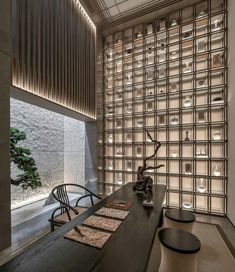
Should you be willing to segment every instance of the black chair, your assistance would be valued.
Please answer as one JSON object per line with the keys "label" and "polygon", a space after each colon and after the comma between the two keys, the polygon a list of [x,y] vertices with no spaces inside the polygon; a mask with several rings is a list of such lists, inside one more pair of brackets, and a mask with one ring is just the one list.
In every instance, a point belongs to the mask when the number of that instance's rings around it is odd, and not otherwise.
{"label": "black chair", "polygon": [[[80,185],[76,184],[72,184],[66,183],[67,184],[62,184],[57,186],[53,189],[51,193],[54,198],[60,203],[60,207],[56,208],[52,213],[51,217],[49,221],[51,225],[51,231],[53,232],[55,229],[55,227],[58,227],[70,221],[88,209],[90,207],[84,206],[79,206],[81,200],[85,200],[86,198],[90,198],[89,199],[91,206],[94,206],[94,198],[101,200],[102,198],[92,192],[88,189]],[[74,189],[79,189],[79,188],[85,191],[85,194],[78,198],[74,207],[71,204],[68,196],[68,192],[73,192],[74,194]]]}

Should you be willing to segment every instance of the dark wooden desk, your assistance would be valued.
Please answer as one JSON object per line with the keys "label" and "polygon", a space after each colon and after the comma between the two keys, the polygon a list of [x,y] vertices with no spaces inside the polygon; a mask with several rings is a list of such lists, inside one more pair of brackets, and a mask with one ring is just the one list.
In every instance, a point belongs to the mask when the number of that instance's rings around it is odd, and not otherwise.
{"label": "dark wooden desk", "polygon": [[[142,205],[143,196],[134,194],[132,190],[133,183],[129,183],[108,197],[104,199],[77,218],[41,239],[21,254],[0,267],[1,272],[11,271],[12,272],[71,272],[86,272],[91,271],[114,272],[142,272],[146,271],[148,262],[159,221],[165,192],[166,189],[164,185],[155,185],[153,190],[154,208],[144,208]],[[102,249],[98,249],[79,243],[68,240],[63,238],[64,234],[71,229],[76,224],[82,224],[83,221],[97,210],[113,199],[120,199],[127,200],[132,198],[132,205],[128,216],[107,242]]]}

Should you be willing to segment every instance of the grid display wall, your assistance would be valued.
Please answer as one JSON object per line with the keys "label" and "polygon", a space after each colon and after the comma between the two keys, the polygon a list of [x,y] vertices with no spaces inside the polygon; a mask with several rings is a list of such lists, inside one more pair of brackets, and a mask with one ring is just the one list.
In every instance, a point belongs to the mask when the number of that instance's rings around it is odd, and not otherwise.
{"label": "grid display wall", "polygon": [[154,153],[154,146],[148,139],[144,129],[147,128],[152,136],[163,144],[157,153],[157,159],[149,161],[149,165],[155,166],[161,164],[166,165],[155,172],[145,173],[152,176],[154,183],[167,184],[166,206],[183,208],[199,212],[226,215],[227,183],[227,2],[220,0],[208,0],[184,8],[151,21],[105,37],[103,54],[104,88],[98,90],[98,179],[99,189],[101,193],[109,194],[127,182],[136,180],[138,166],[142,164],[143,158]]}

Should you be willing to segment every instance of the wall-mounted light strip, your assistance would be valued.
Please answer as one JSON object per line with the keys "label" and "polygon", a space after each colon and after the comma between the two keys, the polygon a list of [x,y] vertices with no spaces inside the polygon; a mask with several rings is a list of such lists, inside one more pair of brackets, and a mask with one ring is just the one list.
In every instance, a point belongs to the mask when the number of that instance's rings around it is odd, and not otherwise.
{"label": "wall-mounted light strip", "polygon": [[81,11],[83,15],[92,27],[94,31],[96,31],[96,27],[95,25],[89,16],[86,11],[83,7],[81,3],[77,0],[74,0],[76,4],[79,8]]}
{"label": "wall-mounted light strip", "polygon": [[[48,99],[48,97],[44,95],[40,95],[40,98],[43,98],[53,103],[54,103],[59,106],[65,107],[65,108],[90,118],[93,119],[97,118],[95,114],[91,114],[87,111],[82,111],[77,109],[70,105],[61,103],[57,101],[50,99]],[[33,94],[38,95],[36,94],[40,92],[37,90],[33,90],[35,91],[28,89],[24,88],[24,86],[25,85],[21,84],[14,83],[14,78],[13,80],[13,86],[22,90],[30,93]]]}
{"label": "wall-mounted light strip", "polygon": [[95,26],[90,19],[78,0],[61,0],[57,1],[45,0],[25,0],[23,1],[13,0],[13,15],[14,19],[13,32],[14,42],[13,47],[12,84],[17,87],[40,97],[46,99],[64,107],[94,119],[96,118],[96,92],[95,88],[96,36]]}

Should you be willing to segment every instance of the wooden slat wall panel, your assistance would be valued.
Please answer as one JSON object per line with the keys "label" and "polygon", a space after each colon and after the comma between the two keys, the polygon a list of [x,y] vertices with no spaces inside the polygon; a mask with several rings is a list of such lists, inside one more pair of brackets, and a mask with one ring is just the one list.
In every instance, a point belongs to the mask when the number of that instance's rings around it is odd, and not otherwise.
{"label": "wooden slat wall panel", "polygon": [[76,0],[13,0],[13,24],[14,34],[13,51],[14,57],[12,71],[12,84],[17,87],[44,98],[92,118],[96,118],[95,80],[96,32],[95,28],[88,20],[79,6]]}

